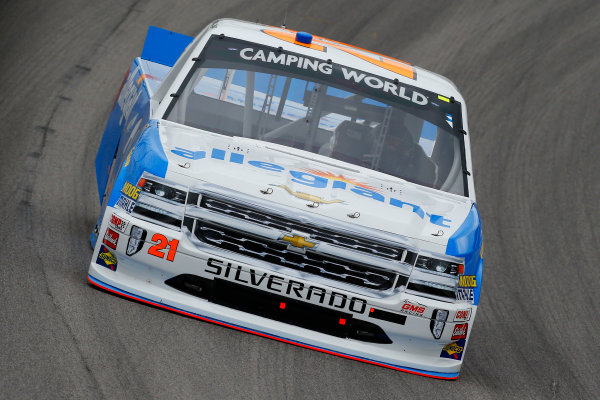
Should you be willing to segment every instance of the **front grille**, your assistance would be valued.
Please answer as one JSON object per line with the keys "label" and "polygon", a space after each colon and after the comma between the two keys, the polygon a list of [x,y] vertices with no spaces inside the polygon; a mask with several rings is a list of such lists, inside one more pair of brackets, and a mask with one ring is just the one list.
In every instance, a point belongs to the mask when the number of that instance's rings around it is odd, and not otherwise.
{"label": "front grille", "polygon": [[288,250],[287,244],[254,235],[223,225],[199,219],[196,221],[195,236],[201,241],[219,248],[262,260],[273,264],[321,276],[330,279],[377,290],[386,290],[393,287],[396,277],[396,272],[375,268],[355,261],[342,259],[310,250],[307,250],[304,254]]}
{"label": "front grille", "polygon": [[397,261],[402,261],[410,264],[414,263],[417,254],[400,247],[396,247],[370,240],[345,234],[340,234],[332,230],[300,222],[291,218],[283,217],[278,215],[256,210],[243,205],[208,196],[203,196],[201,202],[200,206],[206,209],[240,219],[245,221],[289,232],[296,230],[310,235],[311,238],[320,242],[332,244],[348,249]]}

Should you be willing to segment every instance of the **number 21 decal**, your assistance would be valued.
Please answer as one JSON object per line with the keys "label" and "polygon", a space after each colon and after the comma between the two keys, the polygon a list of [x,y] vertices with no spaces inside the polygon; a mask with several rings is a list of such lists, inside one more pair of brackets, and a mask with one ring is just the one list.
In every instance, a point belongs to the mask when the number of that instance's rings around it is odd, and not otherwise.
{"label": "number 21 decal", "polygon": [[169,248],[166,259],[172,262],[174,259],[179,241],[175,239],[169,241],[164,235],[156,233],[152,238],[152,242],[157,243],[153,245],[148,249],[148,254],[161,258],[164,258],[165,254],[163,251],[168,245]]}

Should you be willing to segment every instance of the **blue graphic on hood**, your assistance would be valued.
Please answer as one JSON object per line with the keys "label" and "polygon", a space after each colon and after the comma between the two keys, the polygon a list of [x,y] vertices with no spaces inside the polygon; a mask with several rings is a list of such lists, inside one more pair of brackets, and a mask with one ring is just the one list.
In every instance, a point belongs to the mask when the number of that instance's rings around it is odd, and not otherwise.
{"label": "blue graphic on hood", "polygon": [[483,259],[482,254],[483,239],[481,227],[481,220],[476,206],[474,203],[471,209],[465,220],[455,233],[450,238],[447,245],[446,254],[452,256],[465,258],[465,275],[476,275],[477,286],[473,290],[473,303],[478,304],[481,290],[482,280]]}
{"label": "blue graphic on hood", "polygon": [[114,206],[121,196],[120,192],[126,182],[136,185],[145,170],[146,171],[158,177],[165,177],[168,166],[168,161],[162,146],[159,135],[158,121],[151,120],[148,125],[142,132],[140,138],[133,148],[131,154],[125,162],[119,173],[108,202],[108,206]]}

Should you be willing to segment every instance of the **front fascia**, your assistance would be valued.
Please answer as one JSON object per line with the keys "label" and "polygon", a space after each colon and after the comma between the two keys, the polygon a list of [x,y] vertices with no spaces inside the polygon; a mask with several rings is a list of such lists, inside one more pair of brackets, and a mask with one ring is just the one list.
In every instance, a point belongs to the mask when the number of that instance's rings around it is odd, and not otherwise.
{"label": "front fascia", "polygon": [[[250,333],[262,333],[272,338],[281,338],[319,350],[405,371],[441,378],[457,378],[462,360],[440,358],[441,349],[452,341],[456,315],[463,310],[469,310],[470,320],[474,319],[477,308],[458,303],[452,304],[422,298],[412,295],[399,293],[393,296],[378,297],[346,291],[285,270],[273,271],[255,263],[248,264],[233,256],[198,247],[186,233],[164,228],[127,214],[124,210],[108,207],[99,231],[115,230],[114,220],[126,220],[126,224],[115,247],[110,253],[115,259],[114,269],[92,262],[89,274],[93,279],[93,283],[127,297],[137,296],[140,301],[148,300],[151,304],[174,308],[178,312],[195,314],[198,318],[219,323],[231,324],[243,330],[250,329]],[[165,284],[166,280],[182,274],[192,274],[209,278],[217,278],[246,287],[260,286],[261,290],[288,297],[290,308],[301,295],[302,301],[348,315],[348,323],[357,320],[368,321],[382,327],[394,343],[380,344],[336,337],[222,306],[174,289]],[[446,328],[438,341],[431,336],[429,325],[433,311],[439,307],[450,311]],[[125,255],[133,225],[147,231],[146,241],[136,254]],[[177,250],[169,261],[166,248],[164,257],[157,257],[155,252],[157,235],[166,237],[170,243],[177,241]],[[388,310],[407,319],[400,324],[372,317],[371,309]],[[318,296],[308,299],[306,294],[309,287],[314,287],[313,293],[337,294],[338,301]],[[98,240],[92,261],[100,259],[106,252],[106,247]],[[415,311],[398,312],[405,303],[415,307]],[[292,281],[305,289],[299,289],[299,293],[288,289]],[[253,272],[258,278],[254,280],[247,273]]]}

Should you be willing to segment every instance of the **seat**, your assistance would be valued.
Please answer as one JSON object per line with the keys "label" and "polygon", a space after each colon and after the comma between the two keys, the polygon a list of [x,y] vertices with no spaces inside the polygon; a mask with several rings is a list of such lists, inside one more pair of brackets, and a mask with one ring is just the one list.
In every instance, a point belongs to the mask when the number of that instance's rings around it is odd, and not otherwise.
{"label": "seat", "polygon": [[379,165],[379,171],[405,179],[410,181],[432,187],[435,183],[437,175],[437,166],[425,153],[423,149],[419,144],[415,142],[411,134],[405,126],[401,125],[387,136],[382,152]]}
{"label": "seat", "polygon": [[365,155],[369,153],[373,143],[373,139],[371,133],[372,129],[370,127],[347,120],[339,124],[334,131],[333,141],[330,157],[357,165],[361,165]]}

